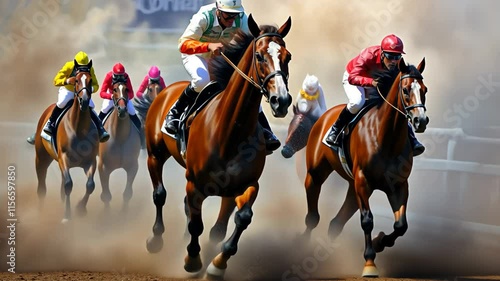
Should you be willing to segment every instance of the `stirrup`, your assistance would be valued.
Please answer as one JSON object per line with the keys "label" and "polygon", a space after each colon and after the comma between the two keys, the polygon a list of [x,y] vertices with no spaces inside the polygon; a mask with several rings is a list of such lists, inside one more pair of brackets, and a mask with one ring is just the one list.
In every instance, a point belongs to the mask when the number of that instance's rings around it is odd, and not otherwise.
{"label": "stirrup", "polygon": [[51,121],[47,121],[45,125],[42,130],[47,134],[50,136],[52,136],[53,132],[54,126]]}

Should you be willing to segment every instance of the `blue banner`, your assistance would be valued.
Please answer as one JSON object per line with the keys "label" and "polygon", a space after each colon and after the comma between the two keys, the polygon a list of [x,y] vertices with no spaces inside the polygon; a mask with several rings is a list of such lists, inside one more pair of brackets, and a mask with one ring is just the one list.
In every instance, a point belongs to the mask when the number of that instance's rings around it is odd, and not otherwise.
{"label": "blue banner", "polygon": [[196,13],[201,6],[216,2],[213,0],[135,0],[136,18],[129,26],[133,28],[145,23],[149,23],[149,28],[153,29],[170,30],[184,30],[187,26],[192,15]]}

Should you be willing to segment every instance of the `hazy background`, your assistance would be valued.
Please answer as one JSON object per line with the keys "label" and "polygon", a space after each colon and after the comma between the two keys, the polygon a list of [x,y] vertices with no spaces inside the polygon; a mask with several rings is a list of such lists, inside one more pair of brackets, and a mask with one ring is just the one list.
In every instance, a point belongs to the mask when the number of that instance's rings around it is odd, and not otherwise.
{"label": "hazy background", "polygon": [[[168,196],[164,210],[166,229],[164,250],[155,256],[145,251],[145,239],[150,235],[154,217],[150,182],[143,153],[140,159],[140,170],[135,182],[131,210],[126,218],[118,216],[124,182],[124,172],[112,173],[113,210],[110,218],[103,217],[99,178],[96,173],[96,189],[89,202],[89,215],[66,228],[59,224],[63,211],[59,198],[60,172],[55,163],[49,168],[47,200],[43,212],[37,209],[34,149],[23,140],[33,131],[42,111],[57,99],[57,88],[52,85],[52,79],[61,66],[80,50],[85,50],[93,60],[97,76],[100,81],[117,60],[124,64],[136,90],[151,64],[158,64],[167,83],[187,78],[176,47],[181,30],[170,33],[147,32],[147,23],[136,33],[124,28],[134,20],[135,8],[133,1],[76,1],[60,0],[18,1],[0,0],[0,68],[2,72],[3,100],[0,105],[1,151],[4,172],[10,164],[16,165],[19,225],[17,231],[18,270],[31,271],[74,270],[99,270],[123,272],[147,272],[179,277],[188,277],[182,268],[187,240],[182,239],[185,226],[181,205],[184,187],[183,170],[173,161],[167,161],[164,172]],[[307,73],[317,75],[325,91],[328,107],[347,101],[340,82],[346,63],[364,47],[377,44],[386,34],[395,33],[404,40],[407,62],[418,64],[425,56],[427,64],[423,74],[428,88],[427,108],[432,128],[463,128],[472,134],[499,138],[500,73],[498,69],[500,42],[497,31],[500,21],[492,11],[500,10],[500,1],[360,1],[243,0],[244,6],[260,24],[283,24],[290,15],[293,26],[285,41],[293,56],[290,66],[290,89],[294,98]],[[382,275],[395,276],[450,275],[499,273],[500,243],[500,181],[498,176],[464,175],[458,172],[416,171],[411,175],[410,228],[405,236],[397,241],[395,246],[376,257]],[[303,187],[303,155],[297,154],[294,160],[284,160],[278,152],[269,157],[261,182],[262,190],[255,206],[253,223],[243,235],[238,254],[229,261],[228,277],[250,280],[271,276],[276,281],[295,266],[306,267],[307,278],[328,276],[359,275],[363,264],[363,237],[357,215],[349,222],[334,251],[325,261],[308,263],[314,249],[324,244],[328,223],[337,211],[345,195],[346,184],[334,175],[326,182],[320,200],[321,220],[309,250],[296,251],[292,239],[303,230],[306,205]],[[486,164],[498,164],[498,145],[480,146],[463,142],[459,144],[459,159]],[[383,195],[377,193],[372,196],[376,225],[373,235],[382,230],[390,232],[393,222],[388,203]],[[420,137],[428,147],[425,157],[444,158],[447,142],[424,134]],[[82,197],[85,180],[81,169],[73,169],[73,206]],[[206,204],[204,242],[216,215],[218,199],[209,199]],[[281,120],[269,118],[282,141],[291,115]],[[1,258],[5,258],[5,240],[1,240]],[[94,100],[99,110],[102,99],[96,94]],[[4,206],[5,194],[3,190],[0,197]],[[210,253],[205,246],[201,254]],[[2,184],[6,174],[1,173]],[[6,216],[2,210],[0,220]]]}

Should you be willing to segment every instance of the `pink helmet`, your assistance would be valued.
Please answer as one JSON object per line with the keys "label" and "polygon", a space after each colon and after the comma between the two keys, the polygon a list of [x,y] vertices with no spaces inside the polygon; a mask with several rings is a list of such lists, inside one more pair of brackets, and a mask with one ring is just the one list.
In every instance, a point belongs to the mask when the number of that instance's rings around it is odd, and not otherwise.
{"label": "pink helmet", "polygon": [[158,67],[156,66],[152,66],[149,71],[148,74],[151,79],[158,79],[160,76],[160,71]]}
{"label": "pink helmet", "polygon": [[125,74],[125,70],[124,66],[120,63],[116,63],[113,67],[112,72],[114,73],[112,74],[119,75],[123,75]]}
{"label": "pink helmet", "polygon": [[394,34],[390,34],[383,38],[382,42],[381,43],[381,47],[382,51],[395,53],[399,53],[406,54],[403,50],[403,43],[401,39],[395,35]]}

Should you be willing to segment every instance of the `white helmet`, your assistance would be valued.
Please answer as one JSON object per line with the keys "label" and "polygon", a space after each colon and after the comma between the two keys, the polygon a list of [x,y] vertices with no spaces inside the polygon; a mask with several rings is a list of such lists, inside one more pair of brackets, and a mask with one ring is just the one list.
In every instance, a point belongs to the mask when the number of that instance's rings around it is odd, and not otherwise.
{"label": "white helmet", "polygon": [[319,85],[319,79],[315,75],[311,75],[307,74],[303,82],[302,89],[309,95],[314,95],[318,91]]}
{"label": "white helmet", "polygon": [[244,9],[241,3],[241,0],[218,0],[216,1],[217,7],[218,9],[224,12],[231,13],[240,13],[244,12]]}

